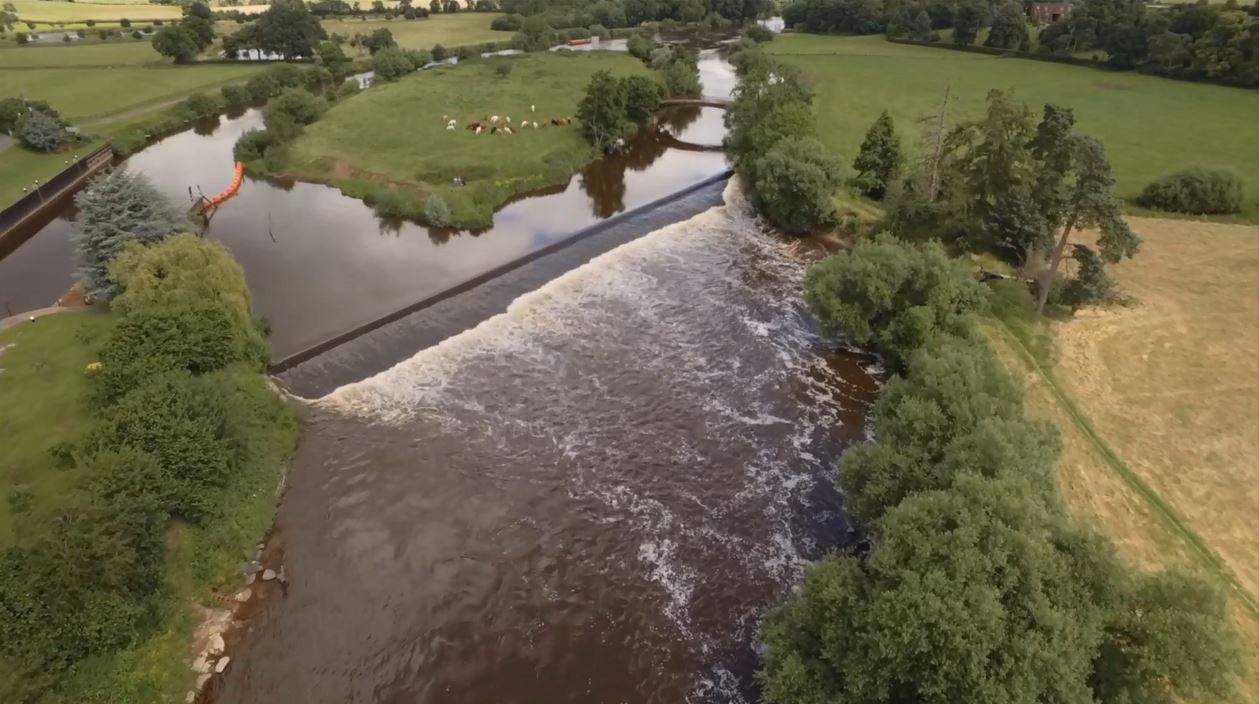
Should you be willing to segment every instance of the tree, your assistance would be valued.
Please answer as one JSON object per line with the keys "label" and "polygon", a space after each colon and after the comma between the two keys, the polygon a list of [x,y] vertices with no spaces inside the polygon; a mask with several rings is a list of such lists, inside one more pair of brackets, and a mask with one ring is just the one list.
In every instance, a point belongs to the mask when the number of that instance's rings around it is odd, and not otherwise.
{"label": "tree", "polygon": [[857,173],[854,183],[865,195],[875,199],[882,199],[888,187],[900,173],[904,160],[890,113],[884,110],[867,132],[853,165]]}
{"label": "tree", "polygon": [[1220,590],[1198,578],[1174,571],[1136,576],[1134,585],[1127,589],[1122,605],[1110,617],[1093,678],[1099,704],[1126,704],[1133,701],[1148,704],[1172,704],[1185,701],[1234,701],[1237,679],[1244,674],[1237,633],[1231,628],[1228,602]]}
{"label": "tree", "polygon": [[627,51],[634,57],[644,61],[648,60],[652,52],[656,47],[655,42],[645,35],[635,32],[627,40]]}
{"label": "tree", "polygon": [[746,171],[755,161],[769,152],[772,147],[780,141],[789,137],[809,137],[816,136],[815,118],[809,105],[799,101],[788,101],[770,107],[761,119],[745,128],[731,133],[727,146],[735,165]]}
{"label": "tree", "polygon": [[1107,272],[1100,256],[1090,247],[1078,243],[1073,245],[1072,258],[1076,261],[1077,269],[1075,276],[1063,287],[1060,300],[1074,311],[1082,307],[1105,302],[1110,296],[1113,286],[1113,281]]}
{"label": "tree", "polygon": [[398,46],[391,32],[388,28],[378,28],[371,33],[363,44],[368,49],[370,54],[374,55],[381,50],[388,48],[395,48]]}
{"label": "tree", "polygon": [[[521,30],[514,36],[513,41],[519,48],[527,52],[544,51],[558,42],[557,36],[553,27],[541,16],[535,15],[527,18],[523,24]],[[436,49],[433,53],[436,57]]]}
{"label": "tree", "polygon": [[204,4],[198,2],[189,6],[186,16],[180,24],[190,32],[197,44],[199,49],[203,49],[211,44],[215,35],[212,14]]}
{"label": "tree", "polygon": [[684,57],[675,56],[662,70],[662,77],[667,95],[674,97],[692,97],[699,96],[702,91],[702,87],[697,66],[694,61]]}
{"label": "tree", "polygon": [[773,32],[763,25],[759,24],[753,24],[746,29],[744,33],[746,37],[758,43],[771,42],[774,37]]}
{"label": "tree", "polygon": [[20,130],[20,138],[23,144],[29,148],[39,151],[50,152],[54,151],[67,141],[68,137],[65,129],[59,120],[37,109],[30,109],[21,117]]}
{"label": "tree", "polygon": [[855,556],[829,557],[810,567],[801,593],[766,619],[761,632],[768,649],[761,675],[766,700],[774,704],[841,702],[848,704],[914,704],[1093,702],[1088,681],[1107,610],[1115,596],[1108,569],[1115,561],[1112,550],[1095,536],[1070,528],[1059,511],[1050,510],[1023,481],[963,477],[952,490],[927,492],[910,497],[887,513],[877,524],[878,543],[865,562]]}
{"label": "tree", "polygon": [[245,330],[254,327],[251,298],[242,269],[223,244],[185,233],[176,235],[147,246],[140,240],[126,245],[117,255],[109,269],[109,274],[124,290],[112,301],[111,308],[124,316],[143,310],[194,308],[212,303],[223,308],[230,316],[236,329]]}
{"label": "tree", "polygon": [[415,66],[403,52],[395,47],[379,50],[373,58],[373,68],[377,77],[384,81],[392,81],[402,76],[409,74],[415,70]]}
{"label": "tree", "polygon": [[312,15],[301,0],[274,0],[266,11],[262,13],[254,23],[250,39],[255,47],[265,52],[278,54],[286,59],[291,59],[313,55],[315,46],[326,36],[316,16]]}
{"label": "tree", "polygon": [[626,101],[623,85],[613,77],[609,71],[603,70],[593,75],[578,109],[578,117],[582,123],[582,131],[588,142],[595,146],[603,153],[613,151],[624,138],[628,119]]}
{"label": "tree", "polygon": [[1018,49],[1028,43],[1029,39],[1027,28],[1027,17],[1022,3],[1015,0],[1010,0],[1001,5],[997,11],[984,46],[1008,49]]}
{"label": "tree", "polygon": [[127,243],[153,244],[188,228],[189,224],[185,216],[170,204],[144,176],[120,168],[107,175],[96,178],[82,191],[75,196],[75,203],[79,210],[78,227],[75,239],[79,278],[84,290],[94,301],[108,303],[120,293],[121,288],[109,265]]}
{"label": "tree", "polygon": [[621,80],[621,89],[625,97],[626,114],[629,120],[639,125],[645,124],[659,108],[662,92],[660,84],[645,76],[629,76]]}
{"label": "tree", "polygon": [[943,335],[963,335],[969,330],[967,312],[984,309],[987,291],[975,279],[966,263],[948,257],[942,246],[935,242],[913,246],[884,233],[872,240],[862,241],[846,252],[828,257],[809,268],[805,284],[805,299],[827,334],[842,333],[855,344],[875,346],[887,355],[890,363],[898,367],[907,361],[911,353]]}
{"label": "tree", "polygon": [[953,15],[953,43],[959,45],[973,45],[984,22],[987,8],[978,0],[960,0]]}
{"label": "tree", "polygon": [[1072,167],[1074,182],[1070,188],[1068,200],[1069,204],[1060,238],[1051,255],[1049,265],[1039,281],[1037,311],[1042,312],[1055,279],[1059,266],[1072,232],[1078,227],[1099,227],[1101,232],[1098,242],[1102,258],[1109,263],[1115,263],[1124,258],[1131,258],[1139,251],[1141,242],[1122,217],[1118,202],[1111,192],[1114,181],[1104,148],[1100,142],[1090,137],[1075,137],[1072,143]]}
{"label": "tree", "polygon": [[833,197],[843,180],[842,164],[816,140],[810,137],[789,137],[778,141],[766,154],[755,161],[752,167],[752,200],[775,227],[789,233],[806,233],[833,226],[837,220],[837,212]]}
{"label": "tree", "polygon": [[171,58],[177,63],[187,63],[195,59],[200,50],[195,37],[187,28],[181,25],[169,25],[160,29],[154,36],[152,43],[155,50],[163,56]]}
{"label": "tree", "polygon": [[960,477],[972,475],[1023,480],[1054,503],[1058,497],[1055,467],[1060,451],[1059,437],[1053,425],[1023,418],[1022,390],[987,348],[969,339],[945,336],[912,353],[903,376],[894,377],[884,389],[874,409],[872,430],[876,441],[846,451],[839,462],[840,485],[844,488],[846,513],[864,525],[871,525],[909,496],[923,492],[951,488]]}
{"label": "tree", "polygon": [[913,15],[909,29],[909,37],[917,41],[938,41],[938,37],[933,37],[933,30],[930,17],[925,10],[920,9]]}

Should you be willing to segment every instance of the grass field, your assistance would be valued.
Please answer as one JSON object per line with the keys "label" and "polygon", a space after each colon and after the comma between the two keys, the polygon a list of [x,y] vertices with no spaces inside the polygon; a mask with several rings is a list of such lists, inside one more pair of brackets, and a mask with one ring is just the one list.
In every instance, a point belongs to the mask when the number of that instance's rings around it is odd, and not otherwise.
{"label": "grass field", "polygon": [[107,41],[37,44],[30,44],[22,46],[10,45],[0,47],[0,68],[63,67],[82,67],[131,66],[161,63],[167,61],[154,50],[149,40],[136,40],[128,38]]}
{"label": "grass field", "polygon": [[[0,410],[0,447],[5,448],[0,464],[0,486],[4,489],[5,499],[0,505],[0,550],[10,545],[32,518],[59,506],[58,500],[82,477],[72,469],[57,469],[48,448],[59,442],[77,443],[91,425],[84,403],[88,382],[84,372],[86,365],[96,359],[96,354],[113,322],[113,315],[93,313],[52,314],[0,331]],[[14,516],[11,498],[16,491],[30,496],[30,510]]]}
{"label": "grass field", "polygon": [[47,101],[71,122],[101,118],[129,111],[156,102],[178,97],[238,80],[242,81],[263,68],[254,64],[174,67],[170,66],[75,69],[67,68],[20,70],[0,72],[0,96],[18,95]]}
{"label": "grass field", "polygon": [[[1135,300],[1129,305],[1082,311],[1070,320],[1052,325],[1054,359],[1027,353],[1017,334],[993,334],[1010,368],[1027,372],[1032,410],[1056,423],[1063,431],[1066,447],[1060,473],[1067,499],[1076,511],[1114,537],[1126,555],[1145,567],[1179,565],[1215,578],[1233,590],[1236,620],[1249,647],[1252,664],[1259,663],[1259,530],[1259,333],[1253,322],[1259,315],[1259,241],[1252,226],[1132,217],[1132,227],[1146,239],[1140,256],[1112,269],[1121,291]],[[1244,701],[1259,701],[1259,681],[1250,677]]]}
{"label": "grass field", "polygon": [[[573,115],[592,73],[606,68],[620,75],[648,73],[642,63],[626,55],[596,52],[575,55],[537,54],[484,61],[427,71],[374,89],[334,107],[293,143],[284,173],[298,178],[331,183],[360,198],[373,188],[394,188],[411,200],[410,212],[418,211],[428,192],[441,192],[462,224],[474,221],[487,224],[494,209],[512,195],[562,181],[594,157],[575,125],[520,130],[519,121],[531,116],[545,123],[551,118]],[[483,121],[494,114],[514,117],[518,132],[511,136],[472,133],[461,127],[468,122]],[[495,65],[509,61],[514,70],[507,79],[496,75]],[[445,114],[458,121],[461,128],[452,132],[445,129]],[[452,177],[464,176],[467,187],[450,186]],[[537,112],[530,114],[529,105],[537,105]]]}
{"label": "grass field", "polygon": [[[116,129],[138,120],[147,113],[161,109],[195,92],[204,91],[214,92],[223,85],[243,81],[264,67],[247,65],[211,65],[182,67],[159,66],[149,67],[31,69],[0,71],[0,96],[19,95],[29,99],[46,100],[62,113],[64,118],[83,127],[85,132],[96,138],[88,144],[79,145],[71,153],[41,154],[32,152],[15,145],[0,151],[0,207],[7,206],[23,194],[23,188],[31,186],[35,180],[45,180],[62,169],[75,153],[83,154],[95,148]],[[46,49],[45,53],[84,50],[94,47]],[[3,49],[0,55],[24,51]]]}
{"label": "grass field", "polygon": [[9,0],[16,6],[16,14],[20,21],[47,22],[82,22],[88,20],[117,20],[125,18],[135,21],[158,19],[178,19],[183,15],[179,5],[169,5],[110,3],[88,3],[39,0]]}
{"label": "grass field", "polygon": [[325,20],[321,24],[329,34],[335,33],[351,36],[358,33],[369,34],[380,28],[388,28],[399,46],[410,49],[431,49],[435,44],[451,47],[492,42],[504,42],[510,40],[515,33],[491,30],[490,23],[498,15],[487,13],[458,13],[434,15],[426,19],[408,20],[398,18],[393,20],[375,19],[362,21],[349,19],[341,20]]}
{"label": "grass field", "polygon": [[1118,194],[1127,199],[1135,197],[1147,182],[1162,174],[1192,165],[1230,167],[1245,180],[1245,220],[1259,220],[1259,129],[1259,92],[1081,67],[889,43],[881,37],[847,37],[787,34],[766,45],[768,51],[802,68],[817,81],[815,105],[822,139],[848,163],[855,155],[865,131],[883,109],[891,111],[906,146],[912,147],[917,139],[916,119],[938,107],[946,85],[951,85],[956,117],[979,115],[989,89],[1011,89],[1038,112],[1045,101],[1073,107],[1077,118],[1077,132],[1103,139],[1115,170]]}

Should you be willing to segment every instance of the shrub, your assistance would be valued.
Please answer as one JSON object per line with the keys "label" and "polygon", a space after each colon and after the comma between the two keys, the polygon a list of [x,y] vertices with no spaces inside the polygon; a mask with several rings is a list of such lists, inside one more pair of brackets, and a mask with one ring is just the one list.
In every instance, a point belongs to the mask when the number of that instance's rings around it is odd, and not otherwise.
{"label": "shrub", "polygon": [[343,81],[336,91],[336,97],[340,100],[356,94],[361,91],[361,85],[357,79],[351,78]]}
{"label": "shrub", "polygon": [[794,137],[780,140],[752,166],[752,197],[757,206],[775,226],[789,233],[802,233],[815,231],[834,225],[837,220],[837,212],[832,196],[843,181],[842,165],[816,140],[810,137]]}
{"label": "shrub", "polygon": [[508,14],[495,17],[491,24],[491,29],[501,31],[510,31],[514,32],[518,31],[523,27],[525,16],[518,14]]}
{"label": "shrub", "polygon": [[60,121],[39,110],[31,109],[22,117],[21,124],[20,139],[25,146],[38,151],[50,152],[54,151],[67,141],[68,136]]}
{"label": "shrub", "polygon": [[265,130],[252,129],[244,133],[237,141],[233,149],[234,160],[244,162],[252,162],[262,158],[272,143],[271,135]]}
{"label": "shrub", "polygon": [[262,101],[279,94],[284,88],[275,75],[268,71],[264,71],[251,77],[245,84],[244,89],[253,101]]}
{"label": "shrub", "polygon": [[212,97],[203,93],[197,93],[188,97],[183,104],[184,108],[192,115],[196,117],[201,118],[217,115],[220,109],[219,103]]}
{"label": "shrub", "polygon": [[121,27],[126,28],[131,28],[131,21],[126,18],[122,18],[119,23]]}
{"label": "shrub", "polygon": [[102,406],[112,403],[153,376],[169,371],[180,370],[199,375],[241,362],[261,372],[268,357],[265,342],[254,325],[241,326],[226,308],[209,301],[192,306],[139,308],[122,317],[111,333],[100,353],[102,371],[94,387],[95,400]]}
{"label": "shrub", "polygon": [[189,224],[184,214],[170,204],[165,198],[143,175],[119,168],[107,175],[96,178],[73,199],[79,210],[78,226],[75,239],[79,278],[85,292],[97,302],[110,302],[121,290],[120,282],[111,268],[115,259],[129,243],[153,244],[188,228]]}
{"label": "shrub", "polygon": [[59,469],[71,469],[77,466],[76,452],[76,448],[72,443],[64,442],[58,442],[48,448],[47,452],[53,463],[54,468]]}
{"label": "shrub", "polygon": [[402,51],[415,68],[418,69],[432,62],[432,55],[428,50],[414,49],[407,49]]}
{"label": "shrub", "polygon": [[333,83],[333,76],[331,71],[325,66],[313,66],[305,71],[304,80],[305,85],[312,90],[316,90],[323,86],[329,85]]}
{"label": "shrub", "polygon": [[409,214],[407,199],[405,195],[398,191],[391,189],[382,189],[373,195],[373,209],[380,216],[390,218],[400,218],[405,217]]}
{"label": "shrub", "polygon": [[508,61],[501,61],[496,64],[495,69],[496,74],[501,78],[507,78],[512,72],[514,66],[512,62]]}
{"label": "shrub", "polygon": [[758,43],[760,43],[772,41],[774,37],[773,32],[763,25],[759,24],[753,24],[746,29],[744,33],[746,37]]}
{"label": "shrub", "polygon": [[234,461],[232,444],[226,433],[227,420],[222,405],[207,403],[210,389],[207,377],[195,377],[186,372],[171,372],[145,379],[141,386],[129,392],[102,412],[99,423],[88,436],[88,449],[94,452],[136,450],[149,454],[158,462],[157,486],[151,487],[163,507],[174,515],[194,523],[202,522],[214,514],[209,489],[227,484]]}
{"label": "shrub", "polygon": [[293,125],[300,127],[317,121],[328,108],[327,101],[302,88],[289,88],[270,101],[263,111],[264,123],[277,141],[287,141],[297,133],[291,129]]}
{"label": "shrub", "polygon": [[251,101],[252,97],[250,93],[244,86],[236,85],[228,85],[221,88],[221,93],[224,100],[228,106],[239,106],[244,105]]}
{"label": "shrub", "polygon": [[593,24],[588,27],[589,34],[588,36],[596,37],[602,40],[606,40],[611,37],[611,33],[608,28],[601,24]]}
{"label": "shrub", "polygon": [[432,194],[428,199],[425,209],[425,218],[427,223],[439,227],[449,226],[452,221],[452,215],[449,207],[441,196],[437,194]]}
{"label": "shrub", "polygon": [[373,68],[378,79],[385,81],[393,81],[414,71],[415,67],[407,56],[400,50],[396,48],[388,48],[377,52],[373,59]]}
{"label": "shrub", "polygon": [[1242,182],[1236,174],[1228,170],[1194,167],[1163,176],[1148,184],[1137,199],[1138,204],[1144,207],[1189,214],[1228,214],[1240,212],[1242,202]]}
{"label": "shrub", "polygon": [[640,33],[635,33],[630,36],[627,41],[627,50],[633,56],[641,60],[646,61],[650,58],[651,52],[656,48],[656,44],[649,38]]}
{"label": "shrub", "polygon": [[447,58],[449,54],[447,49],[442,44],[435,44],[431,51],[433,61],[442,61]]}
{"label": "shrub", "polygon": [[113,300],[112,309],[124,316],[139,310],[158,307],[191,308],[211,302],[224,307],[228,311],[237,327],[243,329],[254,325],[251,300],[242,269],[222,244],[184,233],[150,246],[131,244],[118,254],[110,268],[110,273],[124,291]]}
{"label": "shrub", "polygon": [[464,63],[481,58],[477,48],[473,46],[462,46],[457,51],[457,55],[460,62]]}

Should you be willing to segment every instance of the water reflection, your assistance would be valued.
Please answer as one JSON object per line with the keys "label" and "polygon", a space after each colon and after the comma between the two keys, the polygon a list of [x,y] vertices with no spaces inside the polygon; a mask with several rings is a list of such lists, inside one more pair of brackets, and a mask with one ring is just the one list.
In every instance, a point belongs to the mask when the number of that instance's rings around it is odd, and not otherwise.
{"label": "water reflection", "polygon": [[[206,235],[227,245],[244,267],[257,312],[271,321],[273,354],[281,358],[408,305],[527,254],[611,215],[651,202],[726,169],[725,155],[671,149],[665,134],[650,128],[635,138],[626,152],[593,164],[565,184],[513,200],[496,213],[493,227],[479,232],[430,229],[414,223],[379,217],[370,207],[325,185],[281,180],[247,178],[242,189],[215,214]],[[234,143],[244,131],[261,127],[261,113],[252,107],[235,117],[227,116],[165,139],[129,159],[127,167],[146,174],[162,192],[177,203],[192,206],[199,194],[212,195],[224,189],[232,178]],[[49,304],[67,289],[72,277],[72,220],[62,217],[47,225],[11,256],[0,261],[0,302],[19,312]],[[724,130],[720,120],[691,110],[670,111],[663,120],[666,132],[700,144],[720,143]],[[721,89],[722,62],[713,51],[701,57],[701,74]]]}

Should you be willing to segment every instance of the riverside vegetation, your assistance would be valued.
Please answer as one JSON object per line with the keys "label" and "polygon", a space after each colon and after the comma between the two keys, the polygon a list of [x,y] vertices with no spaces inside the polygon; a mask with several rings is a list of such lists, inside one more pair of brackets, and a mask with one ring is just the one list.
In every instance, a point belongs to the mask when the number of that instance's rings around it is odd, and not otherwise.
{"label": "riverside vegetation", "polygon": [[[1181,570],[1139,571],[1118,555],[1110,541],[1069,515],[1055,471],[1062,443],[1055,427],[1025,415],[1021,386],[1003,369],[977,328],[978,316],[989,309],[1029,311],[1034,303],[1022,281],[1000,281],[990,289],[976,280],[971,263],[949,257],[938,239],[941,220],[928,218],[911,243],[883,233],[812,266],[806,279],[806,300],[825,330],[881,351],[895,372],[874,408],[874,441],[845,453],[838,468],[848,510],[875,538],[868,554],[831,554],[809,568],[802,591],[766,617],[761,630],[767,650],[760,675],[766,700],[782,704],[845,702],[1154,702],[1232,700],[1245,670],[1225,595],[1218,585]],[[900,170],[892,121],[880,118],[868,134],[852,187],[869,191],[872,185],[897,190],[898,203],[882,227],[900,230],[906,209],[939,213],[942,192],[966,192],[982,207],[963,211],[969,230],[987,234],[973,240],[943,233],[952,247],[1002,251],[994,232],[1036,234],[1003,254],[1020,259],[1049,246],[1061,252],[1080,218],[1101,223],[1119,257],[1134,254],[1140,242],[1119,217],[1103,150],[1095,140],[1071,135],[1071,110],[1048,105],[1039,126],[1007,93],[992,93],[987,116],[939,135],[948,157]],[[793,67],[783,67],[747,48],[736,61],[744,76],[728,118],[732,156],[752,200],[771,223],[796,231],[818,230],[836,222],[835,190],[845,188],[841,163],[814,142],[777,162],[769,156],[800,144],[796,131],[811,132],[811,94]],[[982,206],[1020,198],[1025,177],[1045,199],[1012,209],[1024,214],[1013,228]],[[810,187],[785,194],[760,175],[780,169]],[[1023,159],[1040,160],[1053,168],[1022,171]],[[1040,278],[1041,291],[1053,288],[1051,279]],[[1088,278],[1082,265],[1072,282]],[[971,168],[974,159],[993,168]]]}
{"label": "riverside vegetation", "polygon": [[187,233],[190,225],[141,178],[120,170],[95,180],[79,197],[81,285],[96,298],[98,310],[45,316],[0,333],[5,383],[0,389],[0,441],[7,449],[3,473],[8,498],[0,520],[0,699],[6,702],[167,702],[181,698],[194,679],[185,655],[201,601],[242,579],[239,570],[269,525],[285,467],[298,435],[296,417],[262,376],[268,357],[262,326],[253,316],[243,273],[224,247]]}

